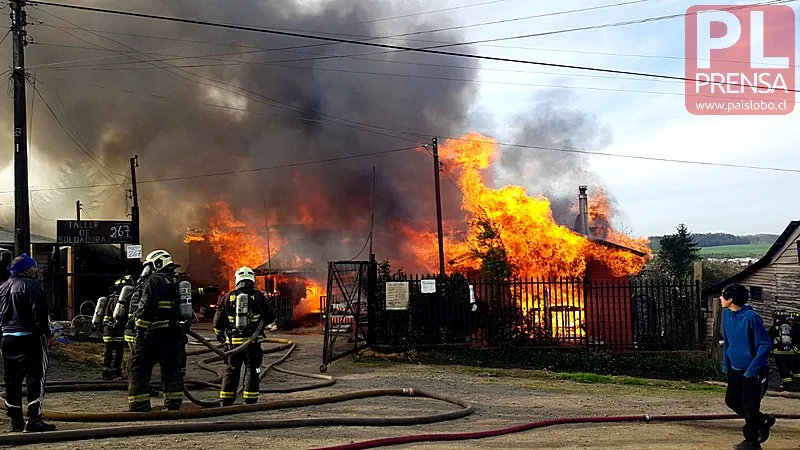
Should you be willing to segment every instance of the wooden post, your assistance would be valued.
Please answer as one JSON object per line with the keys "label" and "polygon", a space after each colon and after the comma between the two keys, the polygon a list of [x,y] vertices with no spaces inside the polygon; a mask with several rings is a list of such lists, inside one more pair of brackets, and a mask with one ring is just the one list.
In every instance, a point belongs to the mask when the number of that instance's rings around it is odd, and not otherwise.
{"label": "wooden post", "polygon": [[73,249],[71,246],[67,248],[67,273],[73,275],[66,275],[67,285],[67,320],[72,320],[75,316],[74,284],[74,258]]}

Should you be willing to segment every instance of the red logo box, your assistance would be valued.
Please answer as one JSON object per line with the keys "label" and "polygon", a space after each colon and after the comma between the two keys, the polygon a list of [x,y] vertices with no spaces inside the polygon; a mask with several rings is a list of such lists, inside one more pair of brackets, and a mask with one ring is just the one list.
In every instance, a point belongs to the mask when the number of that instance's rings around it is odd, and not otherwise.
{"label": "red logo box", "polygon": [[786,115],[793,111],[795,102],[795,13],[789,5],[698,5],[688,8],[685,19],[685,104],[688,112],[697,115]]}

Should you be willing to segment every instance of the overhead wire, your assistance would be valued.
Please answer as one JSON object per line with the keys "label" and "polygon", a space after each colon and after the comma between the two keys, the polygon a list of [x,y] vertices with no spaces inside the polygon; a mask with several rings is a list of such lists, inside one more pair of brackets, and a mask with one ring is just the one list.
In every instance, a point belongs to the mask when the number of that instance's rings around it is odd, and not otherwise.
{"label": "overhead wire", "polygon": [[[377,135],[385,136],[410,142],[415,142],[415,140],[385,133],[392,130],[385,127],[366,124],[305,108],[298,107],[269,97],[255,91],[237,86],[233,84],[196,74],[187,70],[178,68],[177,70],[190,76],[183,75],[169,69],[175,67],[167,63],[163,63],[168,67],[162,67],[163,70],[180,78],[194,83],[222,90],[247,98],[252,101],[280,109],[323,117],[327,117],[333,123],[350,128],[357,129]],[[119,41],[97,34],[97,36],[128,48],[148,58],[153,57]],[[70,24],[77,26],[76,24],[47,11],[42,12]],[[144,61],[158,67],[153,61]],[[129,55],[125,55],[133,59],[138,59]],[[196,80],[190,77],[198,78],[203,81]],[[251,96],[242,94],[243,91]]]}
{"label": "overhead wire", "polygon": [[[64,8],[148,19],[247,31],[275,35],[365,46],[394,50],[451,56],[474,59],[562,68],[628,75],[650,78],[670,79],[684,81],[698,81],[697,79],[686,77],[584,66],[489,56],[438,50],[437,48],[456,46],[451,44],[441,46],[422,48],[417,48],[346,39],[302,33],[228,24],[192,19],[126,11],[76,5],[64,4],[38,0],[30,0],[30,4],[59,7]],[[727,10],[747,8],[759,6],[790,3],[798,0],[772,0],[763,3],[731,7]],[[521,35],[512,37],[496,38],[479,42],[494,42],[510,39],[519,39],[533,35]],[[740,83],[731,83],[732,86],[747,87]],[[653,18],[643,19],[640,23],[653,20]],[[678,17],[686,14],[674,15],[669,17]],[[794,89],[786,89],[791,92],[798,92]],[[583,26],[582,30],[591,29]],[[466,45],[471,43],[460,43]]]}
{"label": "overhead wire", "polygon": [[[329,32],[316,32],[321,35],[344,36],[364,38],[363,42],[398,39],[404,38],[412,35],[427,34],[458,29],[462,29],[529,19],[550,17],[555,16],[589,11],[646,2],[651,0],[629,0],[624,2],[552,12],[482,23],[402,33],[384,36],[357,35]],[[309,44],[305,45],[275,48],[256,48],[247,51],[206,55],[195,58],[201,58],[205,56],[224,56],[271,52],[305,48],[316,48],[337,44]],[[402,39],[404,41],[413,41],[439,44],[434,46],[423,48],[441,48],[468,45],[463,43],[442,41]],[[298,61],[321,59],[350,58],[359,55],[325,55],[315,58],[302,59]],[[309,31],[283,28],[271,28],[280,31]],[[547,33],[554,35],[562,31],[555,30]],[[49,65],[61,65],[67,62],[59,62],[57,63],[49,63]],[[184,59],[192,59],[192,57],[174,58],[175,60]],[[394,53],[392,52],[379,52],[373,54]],[[163,59],[165,61],[174,59]]]}
{"label": "overhead wire", "polygon": [[[27,134],[28,138],[28,146],[29,158],[32,151],[32,135],[34,119],[35,115],[34,114],[35,100],[36,96],[31,96],[31,104],[29,112],[28,130]],[[34,202],[33,193],[29,191],[28,194],[30,207],[39,218],[44,221],[49,222],[56,222],[52,219],[49,219],[42,216],[38,211]],[[35,84],[35,77],[31,83]],[[0,45],[2,42],[0,39]]]}

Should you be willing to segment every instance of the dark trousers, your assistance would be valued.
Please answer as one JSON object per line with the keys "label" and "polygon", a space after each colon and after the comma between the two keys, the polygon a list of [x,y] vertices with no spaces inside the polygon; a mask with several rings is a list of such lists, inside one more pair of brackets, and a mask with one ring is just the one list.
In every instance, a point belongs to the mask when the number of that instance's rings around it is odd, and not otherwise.
{"label": "dark trousers", "polygon": [[143,337],[139,337],[134,345],[131,362],[129,387],[128,392],[129,407],[131,411],[144,412],[151,410],[150,397],[151,390],[150,383],[153,369],[157,363],[160,367],[162,387],[165,407],[170,410],[179,410],[182,403],[183,395],[183,376],[186,358],[186,338],[182,331],[170,331],[147,333]]}
{"label": "dark trousers", "polygon": [[787,388],[792,386],[794,380],[800,382],[800,354],[779,354],[775,356],[775,363],[781,379],[783,386]]}
{"label": "dark trousers", "polygon": [[105,347],[103,367],[103,378],[111,378],[121,375],[121,369],[124,352],[125,343],[121,338],[117,338],[121,340],[117,342],[106,342]]}
{"label": "dark trousers", "polygon": [[2,350],[4,367],[4,379],[6,386],[6,398],[7,417],[22,418],[22,386],[23,380],[27,381],[27,414],[30,419],[39,419],[42,415],[45,379],[48,363],[46,339],[40,335],[29,335],[25,336],[4,336],[0,344],[0,350]]}
{"label": "dark trousers", "polygon": [[[245,350],[229,357],[229,361],[221,385],[220,398],[222,406],[228,406],[233,404],[235,400],[241,375],[241,368],[243,364],[246,370],[244,384],[243,396],[244,402],[249,404],[257,402],[259,397],[260,382],[259,378],[260,372],[260,367],[263,361],[263,355],[260,342],[250,344]],[[236,347],[228,345],[228,351]]]}
{"label": "dark trousers", "polygon": [[769,368],[765,367],[760,371],[756,377],[745,378],[745,370],[738,370],[730,369],[727,374],[728,383],[725,401],[727,406],[737,414],[745,419],[745,424],[743,428],[743,435],[746,441],[758,442],[758,431],[765,424],[766,416],[760,411],[761,401],[767,391],[768,383],[767,377]]}

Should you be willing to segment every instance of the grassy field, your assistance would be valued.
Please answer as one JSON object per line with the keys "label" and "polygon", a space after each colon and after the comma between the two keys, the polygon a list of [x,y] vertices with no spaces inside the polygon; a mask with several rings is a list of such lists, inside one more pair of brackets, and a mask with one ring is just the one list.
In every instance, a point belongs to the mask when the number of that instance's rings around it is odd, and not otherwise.
{"label": "grassy field", "polygon": [[701,248],[699,255],[709,257],[713,256],[735,258],[744,258],[748,257],[759,258],[765,254],[770,247],[768,244],[747,244],[743,245],[733,245]]}

